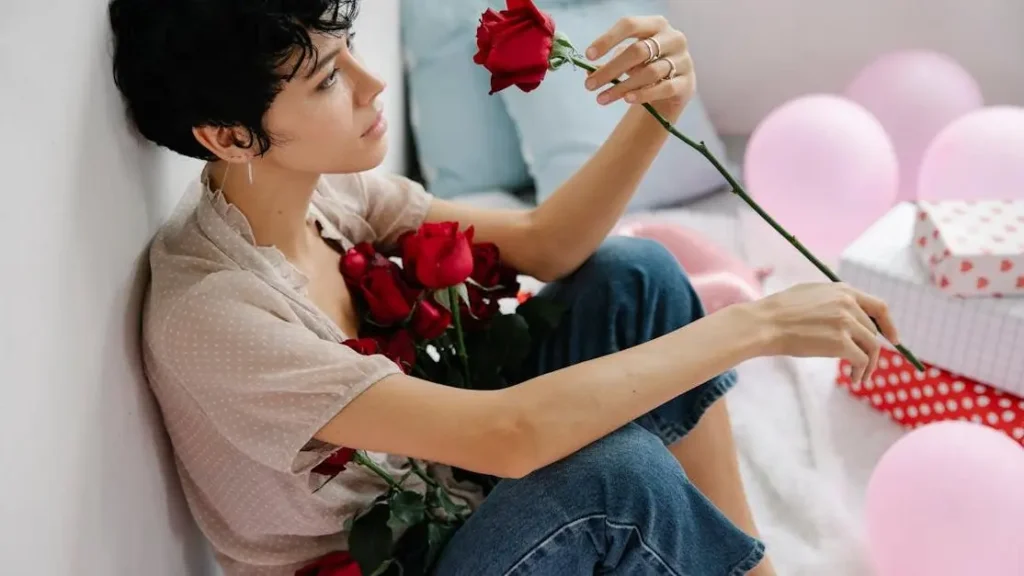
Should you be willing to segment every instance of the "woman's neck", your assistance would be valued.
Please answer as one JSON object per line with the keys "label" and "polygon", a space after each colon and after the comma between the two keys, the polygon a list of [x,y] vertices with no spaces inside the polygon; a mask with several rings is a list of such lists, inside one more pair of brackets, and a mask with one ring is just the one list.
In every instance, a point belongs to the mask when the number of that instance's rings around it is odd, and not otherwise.
{"label": "woman's neck", "polygon": [[309,205],[320,175],[303,174],[287,171],[262,163],[252,165],[252,180],[250,184],[248,166],[215,161],[207,166],[207,173],[211,189],[222,190],[226,200],[242,212],[247,219],[257,245],[262,246],[273,246],[281,251],[291,260],[300,259],[310,246],[310,237],[307,219]]}

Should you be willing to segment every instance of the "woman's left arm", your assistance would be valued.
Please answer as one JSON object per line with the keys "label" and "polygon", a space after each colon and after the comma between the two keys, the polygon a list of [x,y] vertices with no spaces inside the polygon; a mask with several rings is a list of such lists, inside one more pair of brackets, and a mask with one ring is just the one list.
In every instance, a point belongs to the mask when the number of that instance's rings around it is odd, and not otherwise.
{"label": "woman's left arm", "polygon": [[[592,44],[585,55],[591,60],[598,60],[627,39],[637,40],[587,77],[586,87],[597,94],[599,105],[608,105],[621,99],[631,103],[630,108],[611,135],[593,156],[544,202],[534,209],[523,211],[488,210],[439,199],[433,199],[427,221],[458,221],[465,227],[474,225],[477,240],[497,243],[505,261],[522,272],[544,281],[554,280],[572,272],[594,252],[621,216],[668,135],[667,131],[641,105],[648,102],[673,124],[695,92],[695,78],[685,36],[660,16],[624,18]],[[611,87],[612,80],[627,76],[620,84]]]}

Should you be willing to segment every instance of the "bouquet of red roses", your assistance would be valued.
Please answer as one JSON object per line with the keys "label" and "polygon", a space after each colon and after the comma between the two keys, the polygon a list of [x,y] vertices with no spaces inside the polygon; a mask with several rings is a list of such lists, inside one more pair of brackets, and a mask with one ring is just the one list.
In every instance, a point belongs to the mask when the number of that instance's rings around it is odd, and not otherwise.
{"label": "bouquet of red roses", "polygon": [[[556,327],[563,309],[550,300],[521,296],[517,271],[501,261],[498,247],[492,243],[473,243],[474,228],[462,230],[457,222],[428,223],[400,237],[395,253],[385,253],[368,243],[359,244],[345,252],[339,265],[362,319],[359,337],[343,343],[363,355],[381,354],[393,360],[405,373],[443,385],[479,389],[495,389],[507,386],[527,357],[532,341]],[[299,572],[303,576],[314,576],[399,573],[408,576],[428,573],[445,543],[470,513],[467,506],[460,504],[413,459],[409,459],[409,474],[401,479],[393,477],[362,452],[342,447],[313,471],[328,476],[327,483],[352,463],[369,469],[382,478],[389,487],[368,510],[356,517],[349,528],[349,551],[331,554]],[[427,486],[424,494],[405,488],[405,482],[413,474]],[[457,477],[479,481],[486,491],[494,480],[462,471]],[[519,301],[513,312],[501,313],[500,302],[509,298]],[[400,529],[405,533],[396,543],[393,533]]]}

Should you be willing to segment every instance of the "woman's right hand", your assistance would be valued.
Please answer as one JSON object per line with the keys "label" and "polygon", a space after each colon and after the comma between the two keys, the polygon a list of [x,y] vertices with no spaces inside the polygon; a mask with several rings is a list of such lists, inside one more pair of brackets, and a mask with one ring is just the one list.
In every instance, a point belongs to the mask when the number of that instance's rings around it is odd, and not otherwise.
{"label": "woman's right hand", "polygon": [[881,346],[873,318],[886,339],[895,344],[899,342],[897,332],[884,301],[842,283],[814,283],[798,285],[750,304],[767,330],[767,355],[785,355],[801,357],[831,357],[847,359],[852,365],[851,376],[856,383],[870,377],[876,366]]}

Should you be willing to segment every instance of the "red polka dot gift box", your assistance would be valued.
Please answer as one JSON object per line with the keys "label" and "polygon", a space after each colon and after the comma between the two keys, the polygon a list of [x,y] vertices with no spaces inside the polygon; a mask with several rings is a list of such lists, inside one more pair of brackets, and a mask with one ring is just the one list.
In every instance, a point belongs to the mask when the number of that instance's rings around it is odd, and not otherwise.
{"label": "red polka dot gift box", "polygon": [[931,281],[947,294],[962,296],[997,296],[1024,295],[1024,201],[942,201],[944,202],[919,202],[914,237],[914,247],[920,259],[929,268]]}
{"label": "red polka dot gift box", "polygon": [[[846,282],[886,301],[903,343],[923,362],[1024,398],[1024,294],[982,297],[963,297],[954,295],[931,281],[932,272],[917,252],[919,213],[918,207],[910,203],[900,203],[867,230],[842,253],[837,273]],[[1003,265],[996,261],[997,269]]]}
{"label": "red polka dot gift box", "polygon": [[970,421],[987,425],[1005,433],[1024,446],[1024,399],[1017,397],[994,388],[931,366],[924,372],[918,371],[893,350],[886,348],[881,353],[877,369],[870,379],[860,383],[851,383],[851,365],[845,361],[840,362],[837,383],[854,396],[861,399],[906,428],[915,428],[932,422],[952,420]]}

